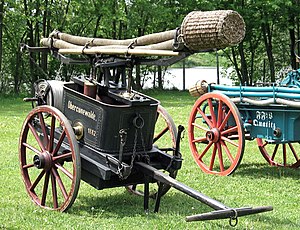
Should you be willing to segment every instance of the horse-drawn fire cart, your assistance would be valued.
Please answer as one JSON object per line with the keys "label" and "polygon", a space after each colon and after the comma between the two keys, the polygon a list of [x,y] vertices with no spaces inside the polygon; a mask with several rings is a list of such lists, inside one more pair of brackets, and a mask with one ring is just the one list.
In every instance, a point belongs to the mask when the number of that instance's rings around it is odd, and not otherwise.
{"label": "horse-drawn fire cart", "polygon": [[[244,37],[244,21],[235,11],[216,11],[214,12],[193,12],[186,17],[180,29],[127,40],[115,40],[79,37],[55,31],[47,38],[41,40],[42,47],[30,47],[24,44],[22,48],[30,52],[48,52],[62,62],[68,64],[81,64],[90,66],[90,76],[73,76],[70,82],[55,80],[39,80],[34,84],[35,96],[24,100],[33,102],[34,107],[26,118],[20,134],[19,151],[21,171],[27,192],[35,204],[43,208],[64,211],[71,207],[76,198],[81,179],[97,189],[102,189],[125,186],[129,191],[138,194],[137,185],[144,184],[144,209],[148,210],[149,197],[154,197],[156,201],[154,211],[158,212],[161,198],[172,186],[216,210],[212,212],[188,217],[187,221],[228,218],[232,221],[241,216],[273,210],[272,207],[244,208],[230,208],[175,180],[178,171],[182,165],[182,159],[180,151],[180,142],[183,126],[176,127],[171,117],[157,100],[132,90],[133,67],[137,65],[170,65],[190,55],[198,50],[220,48],[237,43]],[[150,183],[158,186],[157,192],[150,194],[149,187]],[[168,136],[169,140],[161,141]]]}

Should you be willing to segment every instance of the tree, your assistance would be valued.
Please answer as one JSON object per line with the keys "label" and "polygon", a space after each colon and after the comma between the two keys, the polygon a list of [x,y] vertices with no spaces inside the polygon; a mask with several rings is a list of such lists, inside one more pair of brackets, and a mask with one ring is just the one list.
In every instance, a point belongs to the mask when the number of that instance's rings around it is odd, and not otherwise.
{"label": "tree", "polygon": [[[240,13],[246,22],[246,35],[244,41],[235,47],[224,49],[224,53],[228,58],[228,66],[234,66],[238,83],[251,85],[258,81],[276,81],[276,71],[289,65],[294,68],[298,68],[294,52],[294,43],[299,38],[300,30],[299,22],[300,0],[259,0],[255,1],[247,0],[238,1],[228,0],[179,0],[175,1],[169,0],[88,0],[84,1],[78,0],[0,0],[0,56],[1,90],[18,92],[26,90],[36,80],[40,78],[54,78],[60,63],[50,58],[45,54],[33,53],[29,55],[20,55],[19,43],[25,43],[31,46],[39,46],[40,37],[47,37],[52,30],[57,29],[67,33],[85,36],[121,39],[130,38],[172,29],[180,26],[183,19],[190,11],[199,10],[232,9]],[[89,70],[84,67],[62,66],[63,78],[67,80],[74,74]],[[136,74],[135,85],[139,90],[142,86],[143,69],[137,69]]]}
{"label": "tree", "polygon": [[2,59],[3,53],[3,25],[4,9],[4,0],[0,0],[0,77],[2,74],[1,75],[2,69],[2,63],[3,57]]}

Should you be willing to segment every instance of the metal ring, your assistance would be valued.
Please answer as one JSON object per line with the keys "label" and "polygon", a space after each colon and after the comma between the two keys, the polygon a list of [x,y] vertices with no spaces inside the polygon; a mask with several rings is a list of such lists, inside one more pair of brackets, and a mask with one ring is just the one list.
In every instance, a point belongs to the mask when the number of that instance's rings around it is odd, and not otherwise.
{"label": "metal ring", "polygon": [[144,124],[144,120],[139,113],[133,120],[133,123],[135,127],[139,129],[143,128]]}
{"label": "metal ring", "polygon": [[234,215],[230,217],[230,218],[229,222],[230,226],[235,227],[238,223],[238,213],[236,209],[232,209],[232,210],[234,213]]}

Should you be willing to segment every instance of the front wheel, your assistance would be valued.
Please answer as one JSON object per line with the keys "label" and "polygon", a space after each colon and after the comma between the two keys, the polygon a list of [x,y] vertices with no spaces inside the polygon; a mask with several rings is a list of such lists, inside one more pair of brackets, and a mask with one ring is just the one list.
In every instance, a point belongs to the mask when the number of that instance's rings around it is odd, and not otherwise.
{"label": "front wheel", "polygon": [[69,122],[62,112],[55,108],[50,106],[39,106],[32,110],[25,119],[21,132],[19,142],[19,156],[21,173],[25,186],[27,192],[35,204],[46,209],[65,211],[73,204],[77,196],[79,188],[81,175],[80,164],[80,157],[79,148],[72,128]]}
{"label": "front wheel", "polygon": [[207,93],[199,98],[195,103],[192,109],[188,125],[189,145],[194,159],[203,172],[210,174],[214,174],[224,176],[229,175],[235,171],[241,161],[244,152],[245,140],[245,136],[242,122],[239,111],[233,102],[225,95],[218,93]]}

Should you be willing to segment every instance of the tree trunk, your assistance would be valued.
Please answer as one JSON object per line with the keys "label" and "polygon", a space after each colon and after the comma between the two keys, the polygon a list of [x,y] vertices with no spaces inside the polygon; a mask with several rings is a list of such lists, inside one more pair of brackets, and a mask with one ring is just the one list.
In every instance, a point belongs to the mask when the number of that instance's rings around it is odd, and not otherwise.
{"label": "tree trunk", "polygon": [[[35,44],[34,30],[32,21],[30,19],[30,11],[28,8],[28,4],[27,0],[24,0],[24,8],[25,14],[27,18],[27,31],[28,45],[33,47],[37,44]],[[29,65],[31,80],[30,78],[31,83],[35,82],[38,79],[37,74],[35,70],[36,59],[36,55],[32,52],[30,52],[29,55]],[[33,93],[33,87],[32,89],[32,95]]]}
{"label": "tree trunk", "polygon": [[97,36],[97,32],[99,28],[101,17],[102,19],[102,15],[100,15],[102,14],[98,15],[96,22],[94,33],[94,38],[98,37]]}
{"label": "tree trunk", "polygon": [[270,71],[270,78],[271,82],[275,82],[275,71],[274,60],[272,46],[272,36],[270,26],[268,23],[263,23],[262,26],[262,30],[263,38],[265,45],[265,47],[268,59]]}
{"label": "tree trunk", "polygon": [[58,29],[63,31],[65,26],[66,21],[69,10],[70,5],[71,1],[72,0],[68,0],[68,1],[65,7],[65,12],[63,17],[63,21],[60,23],[60,27]]}
{"label": "tree trunk", "polygon": [[20,92],[20,75],[21,77],[20,71],[21,55],[21,53],[19,49],[17,49],[16,58],[16,65],[14,71],[14,92],[15,94],[19,94]]}
{"label": "tree trunk", "polygon": [[4,0],[0,0],[0,79],[2,76],[2,67],[3,51],[3,26],[4,10]]}
{"label": "tree trunk", "polygon": [[156,72],[157,68],[155,67],[154,66],[153,80],[153,89],[157,88],[156,87],[156,76],[157,70]]}
{"label": "tree trunk", "polygon": [[236,56],[235,49],[233,46],[231,49],[232,55],[232,59],[231,59],[229,54],[226,53],[228,58],[230,59],[233,64],[238,78],[241,84],[243,83],[243,78],[242,80],[241,72],[238,65]]}
{"label": "tree trunk", "polygon": [[296,69],[297,68],[296,65],[296,57],[294,53],[294,48],[296,47],[294,47],[296,40],[294,25],[295,25],[295,20],[294,15],[291,14],[289,20],[290,26],[289,30],[290,40],[290,60],[292,68],[292,69]]}
{"label": "tree trunk", "polygon": [[163,89],[162,74],[162,67],[160,66],[158,66],[158,87],[159,89]]}
{"label": "tree trunk", "polygon": [[118,39],[120,40],[124,37],[122,36],[123,34],[123,22],[121,19],[119,22],[119,26]]}
{"label": "tree trunk", "polygon": [[141,90],[142,88],[141,84],[141,80],[140,67],[141,69],[140,65],[136,65],[136,76],[135,83],[136,81],[135,88],[137,90]]}
{"label": "tree trunk", "polygon": [[[135,89],[138,90],[142,89],[141,83],[140,68],[141,68],[140,65],[136,65],[136,72],[135,85]],[[144,35],[142,29],[140,28],[138,28],[138,36],[142,36]]]}
{"label": "tree trunk", "polygon": [[[48,4],[48,0],[44,0],[44,4],[45,4],[44,6],[45,8],[43,16],[43,26],[42,24],[43,30],[43,37],[47,37],[48,35],[48,27],[47,23],[48,21],[47,19],[49,10],[48,9],[49,5]],[[41,53],[41,67],[46,73],[47,69],[47,57],[48,53]]]}
{"label": "tree trunk", "polygon": [[242,85],[249,85],[249,80],[247,64],[245,56],[243,42],[241,42],[238,46],[238,48],[241,60],[241,69]]}
{"label": "tree trunk", "polygon": [[112,11],[114,18],[113,16],[112,23],[112,37],[113,39],[117,39],[117,25],[116,16],[115,18],[116,12],[117,4],[116,0],[114,0],[113,3]]}

